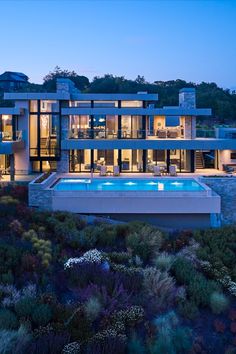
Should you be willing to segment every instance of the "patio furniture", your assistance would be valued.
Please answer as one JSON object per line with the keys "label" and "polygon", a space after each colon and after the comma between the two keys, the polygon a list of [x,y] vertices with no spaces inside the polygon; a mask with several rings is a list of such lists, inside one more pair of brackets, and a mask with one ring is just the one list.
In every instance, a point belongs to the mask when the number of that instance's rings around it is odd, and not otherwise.
{"label": "patio furniture", "polygon": [[170,177],[171,176],[176,176],[177,174],[176,169],[176,165],[170,165],[169,170]]}
{"label": "patio furniture", "polygon": [[177,138],[178,136],[178,131],[176,130],[169,130],[167,135],[168,135],[169,138]]}
{"label": "patio furniture", "polygon": [[120,174],[120,169],[118,165],[117,165],[113,167],[113,175],[115,176],[119,176]]}
{"label": "patio furniture", "polygon": [[153,175],[156,176],[161,176],[161,169],[159,165],[155,165],[157,166],[153,166]]}
{"label": "patio furniture", "polygon": [[158,130],[157,133],[157,137],[160,138],[166,138],[167,137],[167,133],[166,130]]}
{"label": "patio furniture", "polygon": [[106,176],[107,171],[107,167],[104,165],[102,165],[100,171],[100,176]]}

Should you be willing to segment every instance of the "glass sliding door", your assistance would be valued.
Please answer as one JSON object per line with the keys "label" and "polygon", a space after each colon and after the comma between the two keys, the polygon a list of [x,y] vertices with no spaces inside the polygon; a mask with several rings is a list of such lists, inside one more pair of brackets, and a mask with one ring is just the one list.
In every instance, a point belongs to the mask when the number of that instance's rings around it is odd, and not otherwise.
{"label": "glass sliding door", "polygon": [[137,139],[142,138],[142,116],[137,116],[123,115],[121,118],[121,138],[128,139]]}
{"label": "glass sliding door", "polygon": [[118,165],[118,150],[96,150],[95,148],[94,153],[94,167],[95,173],[97,170],[97,172],[101,170],[101,166],[106,166],[108,171],[113,171],[113,167],[116,165]]}
{"label": "glass sliding door", "polygon": [[89,116],[90,115],[71,115],[70,118],[70,131],[69,138],[76,139],[88,139],[92,137],[91,132],[91,120]]}
{"label": "glass sliding door", "polygon": [[70,165],[69,163],[70,172],[90,172],[91,170],[91,150],[87,149],[82,150],[82,149],[78,150],[70,150]]}
{"label": "glass sliding door", "polygon": [[121,171],[124,172],[143,172],[143,150],[129,149],[124,149],[126,150],[121,150]]}
{"label": "glass sliding door", "polygon": [[165,150],[147,150],[147,160],[146,171],[149,172],[153,172],[153,167],[156,165],[160,165],[164,168],[165,167],[167,167],[167,151]]}

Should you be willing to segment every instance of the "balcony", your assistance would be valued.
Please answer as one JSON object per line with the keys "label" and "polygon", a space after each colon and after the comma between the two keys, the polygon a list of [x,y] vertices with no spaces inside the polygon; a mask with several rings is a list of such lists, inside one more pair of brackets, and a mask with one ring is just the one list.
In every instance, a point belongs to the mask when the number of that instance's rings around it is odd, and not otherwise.
{"label": "balcony", "polygon": [[23,134],[22,130],[18,131],[14,132],[16,133],[10,132],[5,132],[1,131],[0,134],[0,142],[6,142],[19,141],[23,140],[23,135],[21,134]]}
{"label": "balcony", "polygon": [[25,147],[24,134],[25,132],[21,130],[22,131],[17,131],[13,133],[9,132],[0,132],[0,154],[11,154],[17,152],[17,151],[22,149]]}

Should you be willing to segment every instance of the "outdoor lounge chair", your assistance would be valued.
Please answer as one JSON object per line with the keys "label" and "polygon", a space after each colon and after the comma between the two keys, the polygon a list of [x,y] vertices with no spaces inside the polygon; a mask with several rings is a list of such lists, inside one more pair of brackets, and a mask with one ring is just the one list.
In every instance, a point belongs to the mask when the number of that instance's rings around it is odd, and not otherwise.
{"label": "outdoor lounge chair", "polygon": [[158,130],[157,133],[157,137],[160,138],[166,138],[167,137],[167,133],[166,130]]}
{"label": "outdoor lounge chair", "polygon": [[153,166],[153,175],[156,176],[161,176],[161,169],[159,165],[155,166]]}
{"label": "outdoor lounge chair", "polygon": [[171,176],[176,176],[177,174],[176,169],[176,165],[170,165],[169,170],[170,177]]}
{"label": "outdoor lounge chair", "polygon": [[107,171],[107,167],[104,165],[102,165],[100,171],[100,176],[106,176]]}
{"label": "outdoor lounge chair", "polygon": [[118,165],[116,166],[114,166],[113,169],[113,175],[115,176],[119,176],[120,174],[120,169]]}

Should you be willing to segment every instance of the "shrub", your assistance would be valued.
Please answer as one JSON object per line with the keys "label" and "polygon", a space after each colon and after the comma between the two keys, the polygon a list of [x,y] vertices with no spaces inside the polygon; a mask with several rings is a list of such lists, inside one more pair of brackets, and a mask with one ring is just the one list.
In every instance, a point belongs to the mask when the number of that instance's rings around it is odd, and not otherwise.
{"label": "shrub", "polygon": [[27,353],[23,350],[29,341],[30,341],[31,337],[23,326],[22,326],[16,331],[4,330],[0,330],[0,353],[3,354],[13,353],[16,354],[20,354]]}
{"label": "shrub", "polygon": [[91,299],[88,299],[84,306],[85,313],[88,319],[92,322],[97,319],[97,318],[101,312],[102,307],[101,304],[97,298],[93,297],[89,298]]}
{"label": "shrub", "polygon": [[178,305],[178,310],[181,315],[185,318],[187,319],[194,320],[197,316],[198,318],[199,312],[198,308],[196,305],[193,301],[185,300],[186,301],[181,301]]}
{"label": "shrub", "polygon": [[15,216],[17,213],[17,207],[19,203],[19,201],[8,195],[7,195],[0,197],[0,216],[4,218],[5,216],[8,220],[9,216]]}
{"label": "shrub", "polygon": [[23,231],[23,229],[22,224],[18,221],[20,220],[14,219],[9,225],[9,227],[12,233],[14,233],[18,235],[21,235]]}
{"label": "shrub", "polygon": [[52,311],[49,305],[45,304],[39,304],[34,310],[32,314],[32,319],[35,324],[41,326],[45,326],[51,320],[52,316]]}
{"label": "shrub", "polygon": [[96,246],[97,240],[99,235],[98,228],[97,226],[87,226],[81,231],[80,231],[78,239],[79,245],[79,246],[87,249],[88,248],[92,248]]}
{"label": "shrub", "polygon": [[140,338],[135,334],[134,334],[129,341],[127,346],[127,350],[128,354],[145,354],[146,352],[146,351],[145,347]]}
{"label": "shrub", "polygon": [[174,311],[171,311],[159,317],[154,321],[158,331],[157,339],[151,344],[150,349],[150,353],[174,353],[172,354],[179,353],[187,353],[190,349],[192,345],[191,330],[187,327],[181,327],[179,324],[179,320]]}
{"label": "shrub", "polygon": [[155,297],[160,307],[160,308],[169,306],[173,300],[174,299],[175,289],[175,282],[173,278],[166,272],[162,272],[159,270],[155,268],[146,268],[143,272],[143,284],[144,290],[147,294],[147,295],[151,297]]}
{"label": "shrub", "polygon": [[25,298],[21,298],[15,305],[15,312],[17,313],[18,317],[27,317],[31,315],[36,305],[36,301],[34,298],[28,297],[23,297]]}
{"label": "shrub", "polygon": [[214,292],[211,294],[210,301],[210,305],[213,313],[215,314],[219,314],[223,312],[227,309],[229,305],[229,301],[228,298],[222,293]]}
{"label": "shrub", "polygon": [[4,329],[8,330],[15,329],[18,327],[18,321],[14,313],[11,311],[7,309],[0,309],[0,329]]}
{"label": "shrub", "polygon": [[69,339],[69,335],[66,333],[55,333],[51,332],[47,334],[46,334],[34,339],[34,340],[30,342],[28,346],[25,349],[25,353],[44,354],[56,354],[61,353],[65,345],[68,343]]}
{"label": "shrub", "polygon": [[108,330],[102,331],[97,333],[89,342],[87,348],[87,353],[90,354],[99,353],[104,354],[108,353],[117,354],[123,354],[125,353],[126,341],[126,336],[119,334],[118,335],[116,331],[108,329],[110,330]]}
{"label": "shrub", "polygon": [[72,342],[70,343],[65,345],[63,349],[62,354],[79,354],[80,352],[80,344],[77,342]]}
{"label": "shrub", "polygon": [[162,271],[169,271],[174,261],[174,257],[171,255],[165,252],[164,252],[160,254],[159,254],[153,259],[153,263],[156,267]]}
{"label": "shrub", "polygon": [[132,233],[127,236],[126,241],[126,245],[128,249],[131,249],[132,253],[139,256],[145,261],[146,261],[156,252],[160,249],[162,242],[162,233],[157,229],[153,227],[146,225],[137,231]]}

